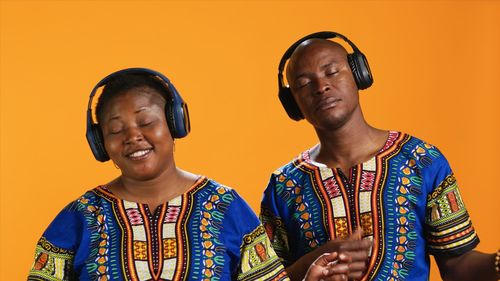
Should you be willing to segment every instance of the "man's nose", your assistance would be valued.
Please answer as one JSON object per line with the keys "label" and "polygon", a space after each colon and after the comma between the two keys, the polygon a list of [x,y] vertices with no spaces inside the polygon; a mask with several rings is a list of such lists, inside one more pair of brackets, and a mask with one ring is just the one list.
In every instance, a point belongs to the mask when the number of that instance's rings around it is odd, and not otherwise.
{"label": "man's nose", "polygon": [[316,82],[316,89],[315,93],[318,94],[322,94],[330,90],[331,90],[331,86],[330,81],[327,80],[329,79],[322,78],[318,78]]}

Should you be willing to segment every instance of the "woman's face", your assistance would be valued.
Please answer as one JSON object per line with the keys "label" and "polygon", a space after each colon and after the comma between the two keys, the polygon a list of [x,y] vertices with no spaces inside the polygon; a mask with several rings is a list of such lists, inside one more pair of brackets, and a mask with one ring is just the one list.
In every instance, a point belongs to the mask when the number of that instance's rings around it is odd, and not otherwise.
{"label": "woman's face", "polygon": [[112,99],[103,111],[102,121],[100,125],[103,133],[105,148],[111,159],[122,170],[122,176],[138,181],[142,181],[154,179],[174,165],[173,156],[173,141],[167,125],[164,108],[165,102],[161,96],[156,90],[146,86],[131,89]]}

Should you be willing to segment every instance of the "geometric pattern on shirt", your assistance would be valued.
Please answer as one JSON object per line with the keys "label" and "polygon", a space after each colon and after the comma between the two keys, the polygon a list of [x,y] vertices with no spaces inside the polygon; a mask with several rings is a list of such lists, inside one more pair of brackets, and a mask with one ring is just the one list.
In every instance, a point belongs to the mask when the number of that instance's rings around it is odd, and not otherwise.
{"label": "geometric pattern on shirt", "polygon": [[260,225],[250,233],[244,236],[241,248],[241,254],[242,252],[240,271],[237,278],[239,280],[269,280],[273,281],[284,280],[288,280],[286,273],[282,270],[282,266],[272,247],[264,226]]}
{"label": "geometric pattern on shirt", "polygon": [[[442,154],[434,147],[407,134],[391,131],[386,144],[373,160],[358,165],[352,168],[342,181],[338,172],[316,164],[310,161],[309,151],[302,153],[298,158],[275,171],[264,196],[261,217],[265,218],[264,223],[283,219],[292,235],[298,240],[291,243],[282,243],[277,235],[273,235],[273,245],[289,246],[288,254],[280,255],[287,264],[293,263],[298,257],[313,250],[304,241],[302,229],[296,229],[294,223],[297,213],[293,206],[294,194],[284,190],[279,182],[294,182],[306,196],[312,215],[313,234],[317,237],[321,244],[345,234],[344,228],[348,230],[348,235],[359,224],[374,242],[367,272],[361,280],[411,280],[416,276],[410,276],[410,271],[415,269],[417,273],[427,273],[424,257],[416,257],[416,250],[425,251],[424,246],[432,254],[450,254],[463,252],[472,248],[479,242],[465,209],[457,187],[449,184],[451,180],[445,179],[439,187],[427,185],[436,177],[442,179],[442,171],[450,172],[450,168]],[[269,223],[270,233],[277,231]],[[422,204],[427,197],[427,210]],[[279,218],[275,211],[287,217]],[[416,261],[421,266],[415,268]],[[428,199],[428,192],[433,200]],[[448,184],[450,189],[443,188]],[[293,185],[287,188],[293,190]]]}
{"label": "geometric pattern on shirt", "polygon": [[320,244],[313,230],[314,225],[313,224],[312,214],[310,212],[310,206],[304,199],[305,194],[304,193],[305,190],[300,186],[298,185],[294,179],[289,179],[286,175],[280,174],[277,179],[276,184],[277,191],[286,202],[287,205],[295,210],[294,214],[294,218],[299,225],[306,243],[307,243],[310,248],[315,248]]}
{"label": "geometric pattern on shirt", "polygon": [[74,253],[70,251],[57,247],[49,242],[43,237],[41,237],[37,244],[35,252],[35,260],[30,271],[28,279],[31,280],[70,280],[73,274],[72,269],[72,264],[74,257]]}
{"label": "geometric pattern on shirt", "polygon": [[290,247],[288,239],[287,232],[283,220],[277,216],[273,216],[271,211],[267,208],[265,206],[261,206],[260,219],[265,229],[273,248],[277,255],[280,261],[283,265],[288,266],[287,261],[291,260],[290,253]]}
{"label": "geometric pattern on shirt", "polygon": [[463,202],[454,175],[450,174],[443,180],[433,193],[428,196],[427,207],[427,223],[431,229],[427,236],[429,251],[433,253],[443,249],[460,248],[467,246],[477,240],[477,236]]}
{"label": "geometric pattern on shirt", "polygon": [[220,240],[218,235],[221,229],[222,223],[221,219],[222,215],[229,205],[234,199],[234,197],[230,191],[230,189],[224,186],[220,186],[216,188],[216,193],[209,196],[201,205],[201,223],[199,227],[201,239],[202,253],[204,258],[202,262],[202,276],[203,280],[220,279],[220,274],[224,265],[224,259],[214,259],[217,251],[225,251],[223,244]]}
{"label": "geometric pattern on shirt", "polygon": [[188,249],[185,243],[185,233],[179,230],[188,215],[182,213],[186,195],[179,196],[159,206],[153,214],[146,205],[119,199],[103,187],[98,187],[95,192],[109,200],[116,215],[116,219],[122,230],[121,250],[123,272],[126,280],[173,280],[182,273],[178,268],[185,268],[184,249]]}

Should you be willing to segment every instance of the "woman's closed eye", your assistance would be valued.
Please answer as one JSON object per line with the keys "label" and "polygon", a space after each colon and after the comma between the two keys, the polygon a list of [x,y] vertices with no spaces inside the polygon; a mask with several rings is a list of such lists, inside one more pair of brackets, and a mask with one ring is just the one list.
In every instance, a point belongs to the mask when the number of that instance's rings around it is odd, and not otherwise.
{"label": "woman's closed eye", "polygon": [[151,125],[153,125],[153,124],[155,120],[146,120],[138,122],[138,125],[141,127],[147,127]]}
{"label": "woman's closed eye", "polygon": [[113,128],[109,130],[109,134],[114,135],[120,134],[122,132],[122,128]]}

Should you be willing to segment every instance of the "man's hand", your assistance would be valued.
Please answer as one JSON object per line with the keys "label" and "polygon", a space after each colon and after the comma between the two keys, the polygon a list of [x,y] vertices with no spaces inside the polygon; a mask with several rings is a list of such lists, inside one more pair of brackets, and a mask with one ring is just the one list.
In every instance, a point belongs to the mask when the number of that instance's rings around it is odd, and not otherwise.
{"label": "man's hand", "polygon": [[299,259],[293,264],[286,269],[292,281],[293,280],[302,280],[310,266],[314,263],[316,259],[326,253],[328,254],[336,252],[340,256],[344,255],[349,257],[349,261],[344,261],[340,260],[339,263],[347,264],[349,268],[349,273],[348,275],[349,279],[358,279],[362,277],[367,268],[368,255],[372,246],[372,241],[364,239],[361,239],[362,235],[362,231],[359,229],[346,239],[337,239],[329,241],[319,247],[313,251],[305,255]]}

